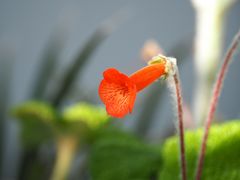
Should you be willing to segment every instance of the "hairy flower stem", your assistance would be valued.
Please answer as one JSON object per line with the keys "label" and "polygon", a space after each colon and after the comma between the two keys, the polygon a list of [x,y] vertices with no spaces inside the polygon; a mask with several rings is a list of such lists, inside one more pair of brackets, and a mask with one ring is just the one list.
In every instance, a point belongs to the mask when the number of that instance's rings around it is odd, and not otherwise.
{"label": "hairy flower stem", "polygon": [[229,49],[226,54],[225,58],[217,78],[215,86],[214,86],[212,98],[211,100],[209,112],[207,118],[205,122],[205,127],[199,156],[198,161],[196,173],[196,180],[200,180],[201,178],[204,160],[206,150],[206,146],[208,137],[209,131],[213,118],[221,91],[224,79],[231,60],[233,55],[237,48],[240,40],[240,30],[239,30],[232,42]]}
{"label": "hairy flower stem", "polygon": [[173,77],[174,79],[175,87],[177,102],[177,106],[178,116],[177,114],[178,120],[179,135],[180,147],[180,152],[181,166],[181,170],[182,180],[187,180],[186,162],[185,153],[184,133],[183,116],[182,99],[181,92],[181,88],[179,76],[178,72],[175,73]]}

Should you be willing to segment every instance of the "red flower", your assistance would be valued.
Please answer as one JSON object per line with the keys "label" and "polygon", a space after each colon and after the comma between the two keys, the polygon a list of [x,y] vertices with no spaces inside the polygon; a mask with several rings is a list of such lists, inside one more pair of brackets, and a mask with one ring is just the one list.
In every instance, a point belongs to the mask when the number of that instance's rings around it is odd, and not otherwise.
{"label": "red flower", "polygon": [[113,68],[110,68],[104,71],[103,75],[104,79],[101,82],[99,88],[99,95],[101,99],[106,106],[106,109],[109,115],[120,118],[123,117],[130,112],[131,113],[133,108],[137,93],[153,82],[157,79],[163,76],[168,74],[168,69],[167,62],[166,58],[162,58],[165,56],[158,56],[158,59],[151,64],[141,69],[129,76],[126,75]]}

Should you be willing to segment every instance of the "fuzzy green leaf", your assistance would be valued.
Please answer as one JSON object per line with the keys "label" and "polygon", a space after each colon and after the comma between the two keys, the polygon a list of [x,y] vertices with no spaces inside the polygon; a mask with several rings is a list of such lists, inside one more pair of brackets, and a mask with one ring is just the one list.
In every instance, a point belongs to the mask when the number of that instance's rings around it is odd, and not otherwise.
{"label": "fuzzy green leaf", "polygon": [[[239,171],[240,165],[240,158],[239,154],[240,150],[240,121],[233,121],[219,125],[213,125],[211,128],[207,145],[207,149],[204,164],[202,179],[207,180],[211,180],[240,179],[240,175]],[[160,174],[159,180],[165,180],[180,179],[179,154],[178,141],[178,137],[174,137],[167,140],[162,150],[163,164]],[[202,129],[195,131],[187,131],[185,135],[186,155],[187,161],[188,179],[194,179],[194,175],[201,139],[203,134]]]}
{"label": "fuzzy green leaf", "polygon": [[144,144],[135,138],[131,136],[124,133],[114,133],[114,130],[112,133],[106,134],[96,142],[93,146],[90,162],[90,168],[93,179],[102,180],[131,180],[135,179],[140,180],[147,180],[157,175],[157,172],[161,163],[160,154],[153,148]]}

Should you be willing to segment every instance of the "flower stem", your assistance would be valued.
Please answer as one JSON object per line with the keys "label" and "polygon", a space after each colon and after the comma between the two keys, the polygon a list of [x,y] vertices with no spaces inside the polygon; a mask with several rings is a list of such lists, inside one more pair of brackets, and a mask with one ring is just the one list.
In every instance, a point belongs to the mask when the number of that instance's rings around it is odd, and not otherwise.
{"label": "flower stem", "polygon": [[57,142],[57,153],[56,160],[52,175],[51,180],[64,180],[66,179],[69,172],[70,166],[76,149],[77,143],[76,139],[72,137],[60,137]]}
{"label": "flower stem", "polygon": [[237,48],[240,40],[240,30],[239,30],[232,42],[229,49],[226,54],[225,58],[217,78],[215,86],[214,86],[212,98],[211,100],[209,112],[205,122],[204,134],[203,137],[201,147],[199,156],[198,161],[196,173],[196,180],[200,180],[201,178],[204,160],[206,150],[206,146],[208,137],[209,131],[213,118],[221,91],[224,79],[231,60],[233,55]]}
{"label": "flower stem", "polygon": [[181,170],[182,180],[187,180],[186,162],[185,153],[184,135],[183,115],[182,100],[181,92],[181,88],[179,76],[178,71],[174,74],[173,79],[174,77],[174,79],[176,94],[177,101],[178,121],[179,134],[180,148],[181,167]]}

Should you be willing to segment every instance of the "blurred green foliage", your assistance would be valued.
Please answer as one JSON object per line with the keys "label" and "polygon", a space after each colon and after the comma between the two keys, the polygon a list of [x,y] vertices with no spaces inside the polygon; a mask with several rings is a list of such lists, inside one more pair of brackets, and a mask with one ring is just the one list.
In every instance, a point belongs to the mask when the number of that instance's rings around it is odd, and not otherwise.
{"label": "blurred green foliage", "polygon": [[[30,101],[20,105],[13,110],[13,115],[21,120],[22,130],[22,141],[25,146],[30,149],[52,140],[56,137],[71,136],[82,141],[82,138],[88,137],[88,133],[93,137],[90,164],[91,176],[95,179],[102,180],[114,179],[118,180],[137,179],[147,179],[156,177],[159,171],[159,179],[180,179],[179,154],[178,137],[173,137],[167,140],[162,147],[161,152],[155,147],[147,145],[132,135],[122,131],[108,128],[104,125],[108,123],[110,119],[103,108],[85,103],[76,104],[67,108],[62,112],[57,112],[54,107],[46,103],[37,101]],[[203,179],[219,180],[224,179],[240,179],[239,167],[240,161],[239,155],[240,149],[240,121],[233,121],[219,125],[215,125],[211,128],[208,141],[206,155],[203,172]],[[187,131],[185,135],[186,152],[188,172],[188,178],[193,180],[202,134],[202,128],[195,131]]]}
{"label": "blurred green foliage", "polygon": [[38,146],[43,143],[48,141],[53,137],[53,133],[51,130],[51,125],[58,120],[57,114],[53,108],[48,104],[43,102],[31,101],[22,104],[15,108],[14,107],[13,114],[14,116],[21,120],[21,124],[22,128],[21,136],[22,142],[25,148],[30,149]]}
{"label": "blurred green foliage", "polygon": [[43,102],[35,101],[29,101],[31,102],[26,102],[20,105],[13,110],[13,115],[21,120],[22,130],[22,141],[25,147],[32,147],[37,146],[44,142],[51,140],[53,138],[60,136],[72,136],[79,139],[87,137],[89,132],[96,130],[102,126],[102,125],[107,123],[110,119],[103,108],[85,103],[80,103],[76,105],[71,106],[62,113],[56,111],[52,105]]}
{"label": "blurred green foliage", "polygon": [[[112,130],[106,129],[103,132],[98,134],[98,138],[93,145],[91,153],[90,164],[90,171],[93,179],[102,180],[110,180],[114,179],[119,180],[145,179],[158,178],[160,180],[167,180],[180,179],[179,148],[177,136],[167,139],[165,143],[159,148],[154,147],[142,142],[132,135],[118,130]],[[240,159],[239,155],[240,149],[240,121],[236,120],[218,125],[213,125],[211,128],[207,145],[207,149],[202,179],[211,180],[240,179],[240,174],[239,170],[240,166]],[[188,175],[188,179],[194,179],[194,175],[201,141],[203,132],[201,128],[195,131],[186,131],[185,138]]]}
{"label": "blurred green foliage", "polygon": [[16,107],[13,111],[13,115],[20,119],[25,120],[39,120],[37,121],[52,123],[57,121],[58,119],[57,114],[53,107],[47,103],[38,101],[28,101],[30,102],[26,102]]}
{"label": "blurred green foliage", "polygon": [[[240,150],[240,120],[236,121],[233,121],[219,125],[213,125],[211,128],[207,144],[207,148],[206,155],[204,163],[203,174],[202,179],[207,180],[224,180],[229,179],[234,180],[240,179],[240,158],[239,154]],[[162,168],[160,172],[159,180],[167,180],[180,179],[179,152],[178,141],[178,137],[174,137],[167,140],[164,145],[162,151],[163,164]],[[196,165],[201,140],[203,133],[202,129],[195,131],[187,131],[185,135],[186,155],[187,161],[188,179],[194,179],[194,173]]]}
{"label": "blurred green foliage", "polygon": [[65,109],[64,113],[63,114],[63,119],[67,122],[78,122],[80,121],[85,123],[92,129],[96,129],[100,126],[104,124],[108,121],[110,117],[107,114],[104,108],[99,106],[99,107],[85,103],[79,103]]}
{"label": "blurred green foliage", "polygon": [[106,132],[106,129],[103,134],[99,134],[99,136],[97,140],[94,144],[92,148],[90,160],[90,169],[92,178],[98,180],[113,180],[111,179],[120,180],[131,180],[135,179],[139,180],[148,179],[158,176],[157,175],[158,170],[161,164],[161,158],[159,153],[157,149],[151,146],[145,144],[131,135],[118,130]]}

